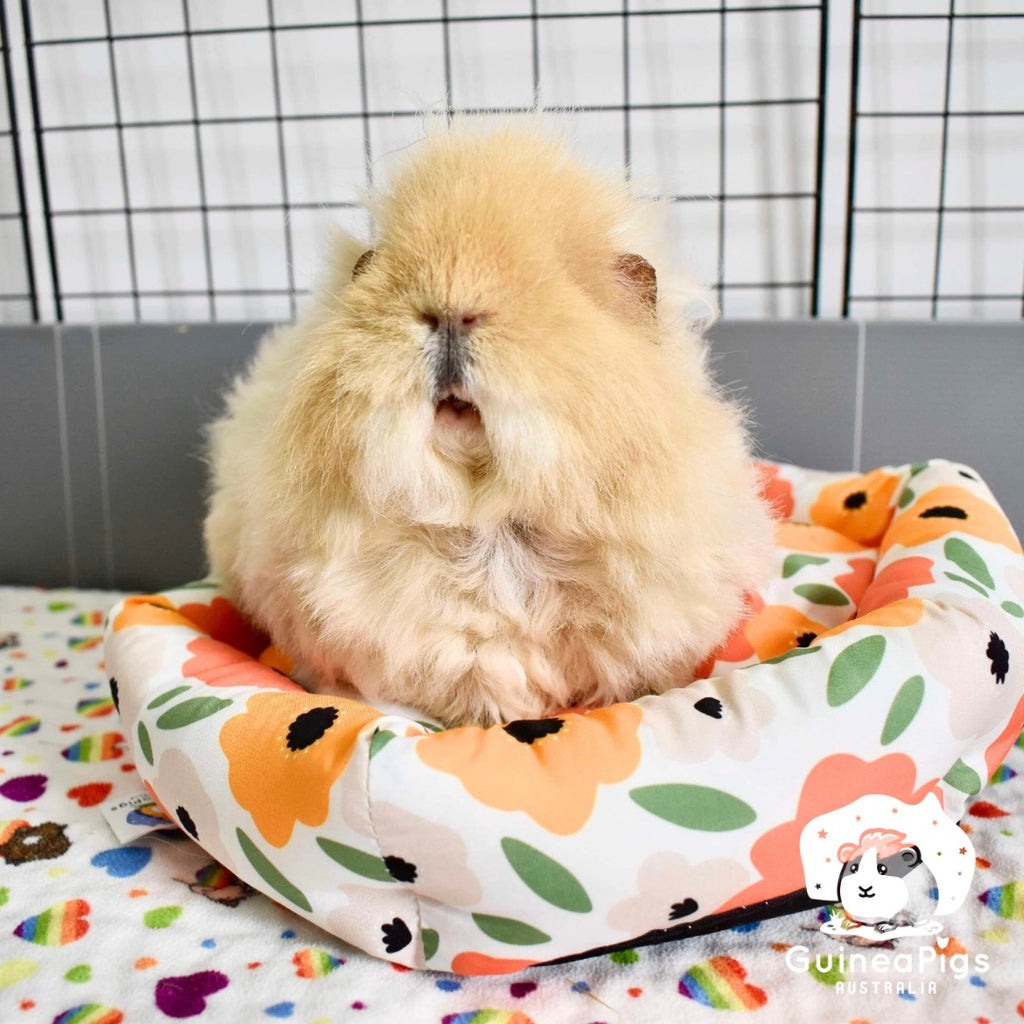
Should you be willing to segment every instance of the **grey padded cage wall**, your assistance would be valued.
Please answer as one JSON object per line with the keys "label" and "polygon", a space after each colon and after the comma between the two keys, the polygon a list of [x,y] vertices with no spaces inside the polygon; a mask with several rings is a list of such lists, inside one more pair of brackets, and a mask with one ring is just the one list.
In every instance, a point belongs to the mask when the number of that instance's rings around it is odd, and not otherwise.
{"label": "grey padded cage wall", "polygon": [[[395,106],[375,83],[395,43],[431,50],[444,87],[440,109],[472,116],[484,112],[457,74],[459,56],[478,40],[504,36],[522,41],[522,102],[502,109],[525,114],[535,107],[582,122],[590,119],[619,135],[619,160],[625,169],[639,160],[638,141],[654,146],[670,125],[694,124],[718,139],[699,192],[663,194],[684,217],[697,218],[706,233],[700,240],[718,277],[714,284],[724,315],[733,314],[740,292],[787,294],[786,315],[820,316],[830,3],[729,1],[716,4],[634,0],[506,0],[480,4],[462,0],[429,0],[397,7],[385,0],[354,0],[317,7],[312,16],[299,0],[259,0],[242,4],[245,23],[211,24],[202,4],[166,2],[154,28],[129,22],[118,0],[88,0],[91,14],[76,31],[57,31],[46,18],[51,0],[18,0],[19,39],[9,38],[13,0],[3,0],[0,7],[7,100],[2,135],[15,182],[0,224],[10,228],[0,298],[7,322],[176,319],[159,313],[163,299],[190,302],[191,320],[238,320],[239,301],[260,299],[272,304],[250,318],[289,319],[305,289],[295,276],[296,225],[305,214],[357,214],[356,200],[297,195],[290,141],[298,132],[334,131],[341,122],[369,182],[397,124],[420,124],[423,111],[414,105]],[[840,299],[832,308],[844,316],[871,315],[882,300],[898,315],[962,315],[980,307],[1003,317],[1024,315],[1024,266],[1015,269],[1017,284],[948,281],[950,224],[1024,214],[1024,177],[1012,197],[960,206],[946,199],[950,126],[993,120],[1019,130],[1024,124],[1024,110],[964,105],[952,89],[955,53],[976,25],[1024,25],[1024,11],[978,11],[972,0],[919,3],[853,0],[846,186]],[[941,141],[931,160],[935,179],[908,204],[862,200],[864,134],[883,118],[891,131],[916,122],[940,126]],[[932,33],[943,46],[936,52],[933,94],[908,109],[875,109],[864,87],[865,73],[881,43],[875,29],[885,22]],[[755,190],[732,188],[737,137],[779,117],[800,118],[809,138],[790,182]],[[244,201],[210,185],[219,132],[240,129],[266,135],[268,162],[276,162],[276,185],[256,201]],[[658,38],[687,39],[698,28],[717,50],[717,81],[702,84],[692,98],[670,80],[658,93],[646,79],[645,47]],[[196,173],[191,195],[155,205],[136,198],[139,140],[172,134],[191,148]],[[353,84],[335,105],[294,100],[282,72],[286,59],[314,40],[336,40]],[[231,280],[218,265],[220,226],[247,218],[278,221],[273,229],[279,267],[272,280]],[[856,273],[872,237],[901,218],[914,222],[912,260],[928,272],[911,286],[861,287]],[[220,47],[227,62],[242,48],[262,64],[265,86],[243,114],[223,114],[197,69],[197,53],[216,56]],[[781,37],[807,37],[789,81],[762,82],[762,96],[736,80],[743,66],[745,37],[764,23]],[[88,142],[87,137],[110,139],[112,180],[100,205],[76,205],[57,198],[76,161],[54,160],[56,150]],[[190,286],[178,287],[140,272],[143,233],[175,216],[189,223]],[[180,77],[165,84],[180,95],[173,111],[146,118],[127,108],[133,53],[154,54],[174,52]],[[556,80],[574,36],[604,53],[610,66],[591,101],[546,102],[545,83]],[[791,230],[799,253],[786,267],[734,268],[736,226],[755,218],[778,231]],[[69,281],[68,268],[80,260],[68,232],[84,222],[115,235],[118,271],[113,280],[81,289]],[[86,55],[97,62],[99,78],[82,85],[104,95],[105,109],[80,121],[63,115],[51,98],[55,69]],[[20,148],[14,89],[27,90],[21,109],[30,111],[31,155]],[[117,316],[90,318],[88,300],[113,303]],[[17,48],[24,54],[24,74],[14,83],[10,57]],[[39,207],[33,232],[26,206],[26,181]]]}
{"label": "grey padded cage wall", "polygon": [[[628,168],[637,193],[662,195],[672,233],[702,257],[725,315],[709,336],[713,372],[748,403],[760,455],[823,469],[858,470],[938,456],[972,465],[988,480],[1019,530],[1024,522],[1024,477],[1020,469],[1024,367],[1024,3],[1011,0],[449,0],[0,0],[0,246],[0,434],[8,501],[0,501],[0,581],[33,585],[159,590],[204,573],[202,428],[220,411],[220,394],[273,323],[293,318],[316,268],[313,222],[331,218],[359,232],[366,226],[355,185],[372,184],[422,131],[422,112],[533,111],[534,101],[612,174]],[[905,75],[891,91],[883,87],[895,70]]]}

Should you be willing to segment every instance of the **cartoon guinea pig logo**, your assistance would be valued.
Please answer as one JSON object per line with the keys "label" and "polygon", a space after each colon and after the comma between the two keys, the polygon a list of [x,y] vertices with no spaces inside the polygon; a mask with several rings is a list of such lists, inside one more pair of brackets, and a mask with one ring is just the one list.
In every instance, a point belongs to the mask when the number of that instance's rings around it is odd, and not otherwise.
{"label": "cartoon guinea pig logo", "polygon": [[976,857],[969,837],[946,815],[933,792],[916,804],[908,804],[885,794],[872,794],[808,822],[801,833],[800,848],[808,894],[816,899],[839,902],[841,909],[831,914],[821,930],[827,934],[859,941],[883,941],[905,935],[939,933],[943,925],[934,916],[951,913],[964,902],[973,876]]}
{"label": "cartoon guinea pig logo", "polygon": [[873,925],[880,932],[918,924],[933,912],[937,899],[937,886],[933,875],[923,861],[920,848],[907,842],[905,833],[884,829],[869,829],[862,833],[858,843],[845,843],[838,849],[838,859],[842,864],[839,879],[839,900],[848,916],[863,924]]}

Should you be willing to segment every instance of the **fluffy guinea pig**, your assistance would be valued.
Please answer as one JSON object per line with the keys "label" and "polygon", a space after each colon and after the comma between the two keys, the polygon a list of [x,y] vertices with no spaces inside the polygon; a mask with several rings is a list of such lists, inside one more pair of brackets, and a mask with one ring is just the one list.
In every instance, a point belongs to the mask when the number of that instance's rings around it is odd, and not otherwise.
{"label": "fluffy guinea pig", "polygon": [[209,428],[211,490],[205,536],[211,571],[245,612],[295,661],[298,680],[317,693],[353,686],[366,700],[408,704],[450,725],[543,717],[573,706],[628,700],[683,684],[743,615],[745,592],[764,581],[772,521],[761,499],[740,412],[717,392],[707,373],[700,335],[644,255],[641,208],[622,181],[606,180],[536,128],[504,128],[483,134],[455,128],[431,133],[387,188],[370,197],[374,242],[336,239],[329,275],[299,323],[272,332],[228,395],[226,414]]}

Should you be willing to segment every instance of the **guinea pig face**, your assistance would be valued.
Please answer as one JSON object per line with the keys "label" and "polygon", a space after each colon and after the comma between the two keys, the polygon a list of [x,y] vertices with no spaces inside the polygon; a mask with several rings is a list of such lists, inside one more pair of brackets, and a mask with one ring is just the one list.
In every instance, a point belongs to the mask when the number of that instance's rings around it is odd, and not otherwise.
{"label": "guinea pig face", "polygon": [[371,490],[434,506],[440,515],[471,500],[471,492],[485,486],[522,495],[556,487],[591,449],[604,450],[613,442],[601,424],[621,435],[617,422],[644,403],[643,346],[652,348],[654,270],[640,257],[601,253],[583,273],[574,273],[549,245],[530,245],[510,232],[504,237],[492,227],[486,238],[464,229],[458,235],[437,228],[427,237],[385,238],[356,261],[351,282],[330,325],[334,385],[340,393],[332,410],[345,403],[365,410],[353,421],[365,485]]}
{"label": "guinea pig face", "polygon": [[[375,336],[380,361],[405,370],[406,389],[392,388],[389,395],[395,412],[403,405],[416,412],[427,429],[425,440],[450,461],[478,466],[487,459],[489,448],[480,409],[487,380],[497,380],[496,354],[498,363],[509,339],[501,337],[512,326],[509,311],[521,306],[509,281],[501,281],[478,252],[454,259],[438,253],[418,252],[416,245],[386,244],[362,254],[354,267],[350,305],[361,313],[362,327]],[[515,325],[514,333],[521,345],[527,341],[523,323]],[[464,239],[462,249],[472,248]]]}
{"label": "guinea pig face", "polygon": [[855,919],[867,925],[891,920],[907,905],[910,893],[905,878],[922,863],[920,852],[916,847],[905,848],[879,861],[877,848],[869,847],[861,856],[853,858],[844,865],[840,876],[839,897],[844,909]]}

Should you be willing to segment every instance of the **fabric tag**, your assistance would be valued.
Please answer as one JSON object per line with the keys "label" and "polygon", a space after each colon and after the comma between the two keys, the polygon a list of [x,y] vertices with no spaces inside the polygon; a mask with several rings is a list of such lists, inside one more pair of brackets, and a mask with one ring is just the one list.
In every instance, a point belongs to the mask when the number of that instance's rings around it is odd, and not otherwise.
{"label": "fabric tag", "polygon": [[122,843],[127,843],[155,831],[179,828],[178,824],[169,817],[145,790],[116,797],[101,807],[102,814],[117,838]]}

